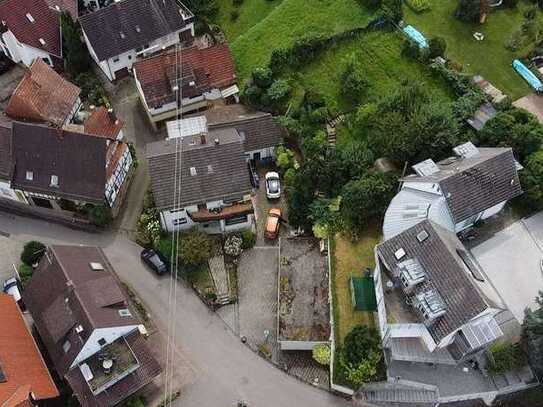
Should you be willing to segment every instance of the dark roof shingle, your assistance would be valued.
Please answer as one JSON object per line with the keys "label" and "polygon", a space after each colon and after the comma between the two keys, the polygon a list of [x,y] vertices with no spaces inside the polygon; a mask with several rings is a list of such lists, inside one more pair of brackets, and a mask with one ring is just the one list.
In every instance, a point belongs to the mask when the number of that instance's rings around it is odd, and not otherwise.
{"label": "dark roof shingle", "polygon": [[[251,192],[251,187],[248,170],[240,137],[234,129],[209,131],[206,144],[202,145],[200,141],[200,136],[190,136],[183,138],[183,142],[178,142],[177,139],[152,143],[147,145],[147,154],[153,195],[158,208],[165,209],[174,207],[174,180],[176,153],[181,157],[177,183],[180,179],[180,201],[178,205],[183,206],[244,195]],[[191,168],[195,169],[196,175],[191,175]],[[214,142],[215,138],[219,140],[218,146]]]}
{"label": "dark roof shingle", "polygon": [[0,179],[10,180],[11,178],[13,166],[12,153],[12,136],[11,123],[7,122],[5,123],[0,120]]}
{"label": "dark roof shingle", "polygon": [[190,19],[184,20],[180,10],[190,13],[186,7],[181,5],[175,0],[124,0],[113,2],[108,6],[79,18],[80,23],[99,60],[103,61],[131,50],[144,47],[154,40],[175,32],[186,26]]}
{"label": "dark roof shingle", "polygon": [[[14,122],[12,142],[15,167],[13,178],[13,185],[25,191],[43,193],[96,203],[104,203],[105,195],[106,173],[106,158],[107,140],[103,138],[80,133],[62,130],[35,124]],[[51,186],[51,175],[56,175],[58,179],[58,186]],[[26,171],[32,171],[34,180],[26,180]]]}
{"label": "dark roof shingle", "polygon": [[[407,259],[417,259],[427,275],[425,281],[415,289],[415,293],[431,289],[436,289],[446,306],[446,313],[427,328],[431,335],[437,343],[446,336],[454,331],[489,307],[487,303],[464,268],[462,261],[455,250],[464,250],[463,246],[454,234],[427,220],[424,220],[412,227],[377,246],[376,250],[389,270],[395,270],[398,263]],[[416,236],[423,231],[427,231],[428,237],[421,243]],[[401,248],[407,253],[399,261],[394,254]]]}

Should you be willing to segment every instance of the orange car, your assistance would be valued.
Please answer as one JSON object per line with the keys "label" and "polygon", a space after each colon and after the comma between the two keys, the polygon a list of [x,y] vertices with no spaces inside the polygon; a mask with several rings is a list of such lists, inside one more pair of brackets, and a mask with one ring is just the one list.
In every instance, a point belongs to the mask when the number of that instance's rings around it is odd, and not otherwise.
{"label": "orange car", "polygon": [[280,226],[282,213],[280,208],[273,208],[269,210],[268,216],[266,222],[266,226],[265,230],[264,237],[272,240],[277,238],[279,233]]}

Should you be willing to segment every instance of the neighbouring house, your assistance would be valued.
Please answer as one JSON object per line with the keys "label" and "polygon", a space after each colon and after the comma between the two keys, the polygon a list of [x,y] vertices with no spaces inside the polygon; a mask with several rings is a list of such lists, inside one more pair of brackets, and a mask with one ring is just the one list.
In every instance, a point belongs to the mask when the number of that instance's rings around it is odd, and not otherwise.
{"label": "neighbouring house", "polygon": [[416,174],[409,175],[401,179],[402,184],[400,192],[393,198],[386,212],[383,225],[383,234],[386,241],[426,218],[448,230],[458,233],[470,227],[480,220],[488,218],[499,213],[508,201],[522,193],[518,172],[521,167],[516,161],[511,148],[478,148],[469,142],[453,148],[456,155],[436,163],[431,158],[413,166]]}
{"label": "neighbouring house", "polygon": [[132,164],[132,158],[127,144],[117,138],[111,128],[115,123],[106,126],[104,135],[99,133],[96,127],[90,127],[96,134],[87,134],[83,132],[49,127],[43,125],[17,122],[13,122],[12,139],[12,159],[14,167],[12,178],[12,188],[21,191],[30,204],[48,208],[72,210],[85,204],[111,206],[114,216],[121,203],[128,184],[127,180]]}
{"label": "neighbouring house", "polygon": [[19,201],[25,203],[27,203],[23,193],[14,189],[12,186],[12,177],[14,169],[14,162],[12,154],[12,125],[11,121],[5,121],[0,119],[0,199],[7,199]]}
{"label": "neighbouring house", "polygon": [[331,333],[330,306],[329,297],[329,275],[330,271],[329,252],[324,257],[321,253],[319,240],[312,238],[281,238],[279,249],[280,260],[279,265],[277,321],[277,339],[281,350],[312,350],[317,344],[329,344]]}
{"label": "neighbouring house", "polygon": [[16,63],[21,63],[29,67],[37,58],[42,60],[51,66],[62,67],[62,54],[60,16],[59,11],[49,6],[46,0],[2,0],[0,4],[0,50],[10,59]]}
{"label": "neighbouring house", "polygon": [[9,295],[0,293],[0,314],[3,327],[0,331],[0,405],[4,407],[31,407],[44,400],[58,397],[59,393],[35,341],[15,300]]}
{"label": "neighbouring house", "polygon": [[191,11],[178,0],[122,0],[113,2],[108,6],[79,18],[82,29],[83,36],[87,45],[90,55],[110,81],[127,76],[139,56],[146,56],[177,44],[185,45],[191,43],[194,36],[194,16]]}
{"label": "neighbouring house", "polygon": [[163,229],[168,231],[188,229],[197,226],[209,233],[226,233],[242,229],[253,227],[254,210],[251,199],[252,190],[242,140],[235,129],[220,129],[207,133],[151,143],[147,145],[147,154],[152,190],[156,206],[160,212],[160,220]]}
{"label": "neighbouring house", "polygon": [[252,111],[240,104],[234,104],[206,110],[203,115],[190,117],[185,119],[171,121],[167,122],[167,133],[169,139],[202,134],[207,134],[211,131],[222,129],[235,129],[241,137],[246,158],[257,161],[275,159],[275,150],[282,142],[285,130],[270,113]]}
{"label": "neighbouring house", "polygon": [[176,51],[165,52],[136,63],[133,70],[136,84],[141,99],[150,121],[155,127],[159,122],[176,117],[178,113],[186,113],[207,108],[215,101],[222,100],[228,103],[237,102],[239,90],[236,84],[237,81],[234,62],[227,44],[219,44],[205,48],[199,48],[195,46]]}
{"label": "neighbouring house", "polygon": [[100,248],[85,246],[53,246],[47,249],[23,294],[23,298],[49,356],[58,374],[69,384],[82,407],[103,407],[116,405],[148,384],[161,373],[161,368],[146,343],[146,330],[130,305],[114,274],[113,268]]}
{"label": "neighbouring house", "polygon": [[74,21],[76,21],[78,17],[79,9],[79,4],[78,0],[45,0],[49,7],[56,10],[60,12],[67,12]]}
{"label": "neighbouring house", "polygon": [[12,94],[6,109],[6,114],[14,120],[46,123],[56,127],[62,127],[72,121],[78,113],[82,105],[80,97],[81,89],[62,77],[41,59],[35,59],[31,66]]}

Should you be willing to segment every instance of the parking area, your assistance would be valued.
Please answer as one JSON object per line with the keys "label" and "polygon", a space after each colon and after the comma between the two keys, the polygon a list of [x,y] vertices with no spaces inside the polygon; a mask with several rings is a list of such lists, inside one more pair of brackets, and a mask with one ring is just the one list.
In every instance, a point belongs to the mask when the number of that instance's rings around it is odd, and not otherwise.
{"label": "parking area", "polygon": [[0,111],[4,112],[10,97],[18,84],[24,75],[25,69],[18,65],[14,65],[10,70],[0,75]]}
{"label": "parking area", "polygon": [[536,308],[537,304],[535,299],[539,291],[543,289],[543,270],[542,266],[543,252],[543,212],[526,219],[520,220],[497,233],[492,237],[471,249],[472,253],[481,265],[487,277],[498,292],[507,306],[519,322],[523,321],[525,307]]}
{"label": "parking area", "polygon": [[19,261],[20,254],[23,248],[23,244],[17,240],[11,239],[7,236],[0,234],[0,281],[2,282],[5,280],[14,276],[13,264],[18,265]]}

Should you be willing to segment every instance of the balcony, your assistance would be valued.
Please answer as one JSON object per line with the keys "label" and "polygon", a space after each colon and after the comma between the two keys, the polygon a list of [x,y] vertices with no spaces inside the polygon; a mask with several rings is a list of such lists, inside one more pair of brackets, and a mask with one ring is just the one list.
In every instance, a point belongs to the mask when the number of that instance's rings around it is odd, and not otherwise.
{"label": "balcony", "polygon": [[249,202],[238,203],[228,206],[220,208],[212,209],[200,209],[197,211],[189,213],[190,218],[195,222],[206,222],[222,220],[233,218],[244,215],[253,213],[254,209],[251,201],[247,201]]}

